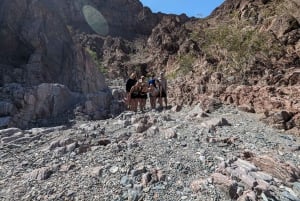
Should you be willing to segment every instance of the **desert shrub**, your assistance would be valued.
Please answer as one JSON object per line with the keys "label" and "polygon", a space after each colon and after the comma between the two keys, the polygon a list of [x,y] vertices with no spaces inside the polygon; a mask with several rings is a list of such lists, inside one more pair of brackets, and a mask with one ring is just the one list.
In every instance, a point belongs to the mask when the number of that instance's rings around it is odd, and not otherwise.
{"label": "desert shrub", "polygon": [[96,52],[87,47],[85,49],[88,54],[89,54],[93,61],[96,65],[98,69],[101,73],[105,75],[106,74],[108,73],[108,69],[104,66],[101,60],[98,56]]}
{"label": "desert shrub", "polygon": [[185,55],[181,55],[179,58],[179,66],[178,73],[183,74],[181,75],[185,75],[191,71],[192,71],[193,67],[193,63],[194,63],[196,59],[195,55],[191,54],[187,54]]}

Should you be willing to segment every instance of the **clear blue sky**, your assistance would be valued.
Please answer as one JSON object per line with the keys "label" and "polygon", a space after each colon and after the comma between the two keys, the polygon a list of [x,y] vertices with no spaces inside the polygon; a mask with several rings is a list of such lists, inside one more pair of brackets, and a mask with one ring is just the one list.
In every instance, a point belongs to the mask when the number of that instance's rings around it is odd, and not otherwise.
{"label": "clear blue sky", "polygon": [[184,13],[188,15],[186,16],[193,17],[191,16],[198,17],[205,17],[209,15],[213,10],[224,2],[224,0],[139,0],[141,1],[143,5],[148,7],[155,13],[160,12],[170,14],[179,14],[177,15]]}

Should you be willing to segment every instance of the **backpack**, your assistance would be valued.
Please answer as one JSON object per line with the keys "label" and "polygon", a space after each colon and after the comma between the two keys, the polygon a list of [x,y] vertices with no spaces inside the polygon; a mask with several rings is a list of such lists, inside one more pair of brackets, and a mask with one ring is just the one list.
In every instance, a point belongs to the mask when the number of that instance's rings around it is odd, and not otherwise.
{"label": "backpack", "polygon": [[157,87],[156,86],[155,79],[151,79],[151,81],[150,79],[148,83],[150,87],[151,83],[156,89]]}

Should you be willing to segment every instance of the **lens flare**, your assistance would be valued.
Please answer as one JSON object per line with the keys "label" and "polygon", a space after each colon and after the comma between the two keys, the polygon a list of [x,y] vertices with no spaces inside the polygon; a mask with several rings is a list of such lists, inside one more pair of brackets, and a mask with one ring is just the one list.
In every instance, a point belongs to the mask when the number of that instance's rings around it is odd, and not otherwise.
{"label": "lens flare", "polygon": [[108,34],[109,33],[109,29],[107,21],[100,11],[89,5],[85,5],[82,9],[83,14],[86,21],[93,30],[97,33],[104,36]]}

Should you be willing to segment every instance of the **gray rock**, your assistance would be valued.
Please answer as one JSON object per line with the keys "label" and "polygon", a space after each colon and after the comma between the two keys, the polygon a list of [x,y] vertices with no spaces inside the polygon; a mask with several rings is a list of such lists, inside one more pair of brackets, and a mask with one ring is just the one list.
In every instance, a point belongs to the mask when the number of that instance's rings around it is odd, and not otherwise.
{"label": "gray rock", "polygon": [[33,171],[29,174],[26,177],[31,180],[45,180],[49,178],[52,174],[53,173],[52,168],[46,167],[42,167],[44,168],[40,168]]}
{"label": "gray rock", "polygon": [[6,129],[0,130],[0,136],[1,138],[5,137],[9,137],[15,134],[16,133],[23,132],[18,128],[10,128]]}

